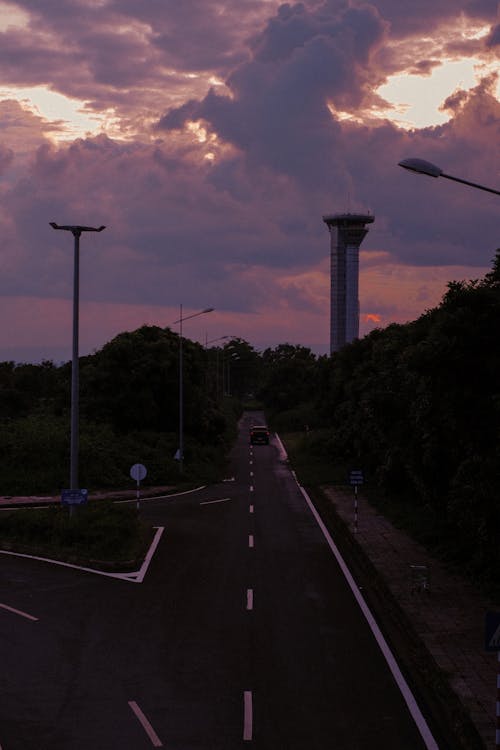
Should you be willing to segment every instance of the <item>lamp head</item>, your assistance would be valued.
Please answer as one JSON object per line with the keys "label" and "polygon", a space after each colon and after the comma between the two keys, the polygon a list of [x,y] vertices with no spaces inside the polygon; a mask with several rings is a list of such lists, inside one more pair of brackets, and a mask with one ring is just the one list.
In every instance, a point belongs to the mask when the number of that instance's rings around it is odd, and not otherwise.
{"label": "lamp head", "polygon": [[398,164],[398,165],[408,170],[436,178],[442,175],[443,172],[441,168],[425,160],[416,158],[402,159]]}

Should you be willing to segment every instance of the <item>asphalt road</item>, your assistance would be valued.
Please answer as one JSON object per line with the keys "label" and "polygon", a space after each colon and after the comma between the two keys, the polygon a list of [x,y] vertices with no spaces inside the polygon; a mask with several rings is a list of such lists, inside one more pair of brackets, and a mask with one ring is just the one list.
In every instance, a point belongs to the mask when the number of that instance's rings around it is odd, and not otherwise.
{"label": "asphalt road", "polygon": [[269,446],[248,446],[248,428],[253,417],[246,415],[242,421],[228,482],[171,499],[141,501],[141,513],[164,531],[141,583],[1,554],[0,558],[0,750],[146,750],[154,746],[177,750],[237,750],[242,747],[263,750],[420,750],[438,747],[431,738],[424,741],[426,726],[412,715],[393,674],[310,507],[281,456],[279,441],[273,437]]}

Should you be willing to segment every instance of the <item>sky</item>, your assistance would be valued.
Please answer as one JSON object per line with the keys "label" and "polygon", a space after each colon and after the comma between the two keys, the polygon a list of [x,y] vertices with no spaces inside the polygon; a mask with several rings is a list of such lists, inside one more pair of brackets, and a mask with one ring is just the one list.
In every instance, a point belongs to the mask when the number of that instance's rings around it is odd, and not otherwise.
{"label": "sky", "polygon": [[119,333],[145,324],[173,327],[181,307],[186,317],[212,306],[214,311],[185,321],[183,334],[202,343],[219,341],[224,336],[244,338],[259,351],[286,342],[326,353],[329,346],[329,237],[323,214],[369,212],[375,217],[359,253],[361,333],[414,319],[439,303],[449,281],[482,277],[489,270],[499,244],[499,197],[451,181],[412,174],[397,166],[399,160],[416,156],[438,164],[446,173],[500,190],[500,4],[495,0],[305,0],[296,4],[265,0],[0,0],[0,359],[23,362],[72,359],[73,236],[68,232],[54,231],[48,223],[107,227],[101,234],[83,233],[80,244],[80,353],[89,355]]}

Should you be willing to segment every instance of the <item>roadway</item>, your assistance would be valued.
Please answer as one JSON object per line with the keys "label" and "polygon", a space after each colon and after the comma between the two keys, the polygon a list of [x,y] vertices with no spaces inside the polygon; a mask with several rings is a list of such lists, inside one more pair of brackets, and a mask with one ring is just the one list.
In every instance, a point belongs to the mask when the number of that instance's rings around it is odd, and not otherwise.
{"label": "roadway", "polygon": [[259,417],[244,415],[232,458],[227,482],[174,498],[141,501],[141,514],[164,531],[141,583],[23,558],[0,556],[0,750],[145,750],[156,746],[175,750],[233,750],[252,747],[261,750],[401,750],[430,750],[437,747],[423,719],[402,687],[397,682],[346,577],[306,499],[282,457],[279,440],[273,437],[269,446],[248,446],[248,428]]}

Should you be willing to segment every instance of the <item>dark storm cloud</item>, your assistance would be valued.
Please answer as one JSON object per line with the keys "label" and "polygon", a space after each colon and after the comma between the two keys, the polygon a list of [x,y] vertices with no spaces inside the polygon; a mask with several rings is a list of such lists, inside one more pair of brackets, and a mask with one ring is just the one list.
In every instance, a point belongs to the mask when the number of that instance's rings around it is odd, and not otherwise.
{"label": "dark storm cloud", "polygon": [[371,87],[378,78],[370,70],[368,63],[372,54],[382,42],[387,26],[373,7],[348,8],[340,12],[329,12],[323,5],[319,10],[309,11],[302,4],[282,6],[263,32],[252,41],[253,58],[239,66],[228,78],[227,85],[232,97],[217,94],[214,89],[200,102],[190,102],[179,109],[169,112],[159,123],[159,129],[180,128],[187,119],[205,121],[224,139],[243,151],[250,161],[306,181],[330,183],[331,159],[335,160],[339,129],[328,109],[329,101],[342,108],[354,109],[370,95]]}
{"label": "dark storm cloud", "polygon": [[[46,140],[63,127],[15,102],[0,102],[0,170],[2,174],[0,295],[71,298],[71,238],[50,228],[48,222],[107,225],[106,232],[82,241],[82,287],[85,300],[127,304],[213,306],[220,310],[262,313],[263,326],[279,315],[291,327],[327,306],[329,237],[320,216],[326,212],[370,210],[377,216],[363,247],[416,274],[420,266],[489,265],[498,241],[496,200],[457,185],[410,175],[396,166],[400,158],[424,157],[463,177],[495,187],[500,115],[494,76],[488,76],[470,92],[457,87],[442,103],[451,120],[443,125],[407,131],[375,115],[382,102],[375,90],[394,72],[429,76],[445,54],[479,54],[486,62],[493,57],[499,29],[480,39],[459,34],[462,11],[465,25],[496,24],[496,3],[447,0],[352,2],[333,0],[281,4],[261,1],[169,0],[46,0],[24,0],[16,4],[29,14],[28,26],[0,31],[0,75],[3,85],[41,85],[87,101],[87,112],[111,109],[126,140],[120,141],[101,135],[53,145]],[[367,295],[371,314],[377,314],[377,297]],[[225,85],[212,85],[216,75]]]}

